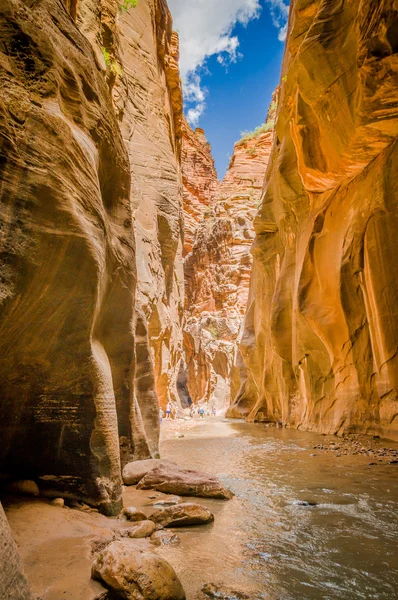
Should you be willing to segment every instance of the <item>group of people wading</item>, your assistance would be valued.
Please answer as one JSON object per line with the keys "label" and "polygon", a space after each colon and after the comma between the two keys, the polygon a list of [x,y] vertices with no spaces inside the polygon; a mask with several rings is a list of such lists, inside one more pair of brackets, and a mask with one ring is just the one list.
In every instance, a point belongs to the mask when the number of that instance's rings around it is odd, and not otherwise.
{"label": "group of people wading", "polygon": [[[214,406],[210,409],[207,403],[203,406],[196,407],[191,404],[189,415],[192,419],[196,414],[201,418],[212,415],[212,416],[216,416],[216,409]],[[159,415],[160,423],[162,423],[164,416],[166,420],[175,420],[177,416],[177,407],[168,402],[166,406],[166,411],[165,413],[161,406],[159,410]]]}

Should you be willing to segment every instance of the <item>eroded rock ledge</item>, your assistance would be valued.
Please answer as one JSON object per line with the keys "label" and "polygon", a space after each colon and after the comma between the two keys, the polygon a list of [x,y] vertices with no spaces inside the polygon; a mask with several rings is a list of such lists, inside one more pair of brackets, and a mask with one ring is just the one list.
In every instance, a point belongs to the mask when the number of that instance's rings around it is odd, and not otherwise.
{"label": "eroded rock ledge", "polygon": [[398,67],[397,28],[398,13],[389,0],[352,2],[295,0],[292,4],[287,45],[284,59],[279,113],[276,128],[276,137],[260,210],[255,222],[254,262],[245,330],[240,348],[243,359],[240,363],[241,386],[229,415],[264,421],[279,421],[290,426],[327,433],[357,432],[374,433],[390,438],[398,439],[397,379],[398,375],[398,238],[396,183],[397,175],[397,116],[396,75]]}

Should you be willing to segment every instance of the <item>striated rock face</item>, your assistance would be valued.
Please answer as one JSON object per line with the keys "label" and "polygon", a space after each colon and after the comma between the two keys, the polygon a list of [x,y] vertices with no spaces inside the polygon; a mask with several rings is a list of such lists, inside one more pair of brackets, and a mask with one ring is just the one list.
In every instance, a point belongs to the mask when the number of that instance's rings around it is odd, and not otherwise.
{"label": "striated rock face", "polygon": [[[228,406],[231,370],[239,334],[247,302],[251,264],[250,248],[254,237],[253,220],[257,210],[273,138],[273,122],[270,114],[266,126],[254,134],[249,134],[236,144],[229,168],[222,182],[217,186],[210,171],[207,188],[212,187],[212,193],[206,209],[196,231],[192,252],[185,258],[186,296],[186,319],[184,338],[188,376],[188,388],[194,402],[209,401],[219,410]],[[193,179],[183,160],[184,181]],[[206,184],[199,179],[202,189],[206,189]],[[276,96],[272,102],[276,107]],[[205,169],[198,169],[201,174]]]}
{"label": "striated rock face", "polygon": [[137,361],[135,418],[135,458],[146,458],[157,454],[159,425],[157,397],[164,408],[169,400],[178,404],[177,382],[182,352],[182,329],[184,282],[182,254],[183,237],[183,205],[180,160],[181,148],[182,94],[178,66],[178,37],[172,30],[172,20],[165,1],[152,0],[147,2],[138,2],[137,7],[120,15],[120,54],[122,58],[124,75],[118,78],[113,93],[123,136],[129,155],[132,180],[130,199],[135,217],[135,231],[137,258],[136,323],[136,351]]}
{"label": "striated rock face", "polygon": [[287,47],[284,60],[280,107],[271,164],[267,175],[262,205],[255,223],[254,263],[245,330],[241,345],[243,360],[240,365],[242,384],[230,414],[266,421],[280,421],[295,427],[328,433],[358,431],[398,438],[397,378],[398,374],[398,326],[397,199],[396,195],[397,161],[396,135],[398,131],[396,77],[398,67],[397,42],[398,11],[390,0],[331,1],[297,0],[292,3]]}
{"label": "striated rock face", "polygon": [[213,195],[219,184],[211,152],[211,148],[205,136],[203,129],[197,128],[194,132],[183,117],[182,128],[182,171],[184,206],[184,257],[192,251],[195,236],[198,225],[202,221],[204,213],[208,211]]}
{"label": "striated rock face", "polygon": [[0,86],[0,279],[0,421],[1,425],[0,472],[16,478],[35,479],[43,491],[82,499],[109,514],[118,514],[121,504],[121,465],[133,457],[148,458],[157,454],[158,426],[157,392],[163,401],[170,394],[175,397],[182,342],[181,328],[183,288],[182,257],[182,192],[180,170],[181,89],[178,73],[178,40],[171,30],[171,19],[165,1],[153,0],[121,13],[113,0],[77,4],[71,0],[65,6],[58,0],[35,2],[5,0],[1,3]]}

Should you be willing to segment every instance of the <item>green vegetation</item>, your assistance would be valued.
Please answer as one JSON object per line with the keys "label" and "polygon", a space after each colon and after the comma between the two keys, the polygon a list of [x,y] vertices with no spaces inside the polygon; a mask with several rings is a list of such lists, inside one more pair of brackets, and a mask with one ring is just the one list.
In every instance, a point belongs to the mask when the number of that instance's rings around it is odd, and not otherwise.
{"label": "green vegetation", "polygon": [[285,77],[282,77],[282,81],[285,82],[287,81],[287,76],[283,76]]}
{"label": "green vegetation", "polygon": [[252,157],[258,156],[257,155],[257,153],[256,148],[250,148],[246,150],[247,155],[251,156]]}
{"label": "green vegetation", "polygon": [[268,121],[268,122],[261,125],[257,127],[252,131],[245,131],[241,132],[241,139],[238,141],[242,142],[250,140],[260,136],[263,133],[273,130],[275,126],[275,121],[273,120]]}
{"label": "green vegetation", "polygon": [[110,54],[106,49],[105,47],[102,47],[102,52],[105,62],[106,65],[114,75],[119,76],[123,75],[123,71],[121,66],[120,65]]}
{"label": "green vegetation", "polygon": [[137,5],[137,1],[139,0],[124,0],[123,3],[119,4],[120,9],[123,11],[127,11],[131,8],[135,8]]}
{"label": "green vegetation", "polygon": [[218,337],[218,331],[214,324],[208,324],[206,328],[210,333],[212,335],[213,339],[217,339]]}

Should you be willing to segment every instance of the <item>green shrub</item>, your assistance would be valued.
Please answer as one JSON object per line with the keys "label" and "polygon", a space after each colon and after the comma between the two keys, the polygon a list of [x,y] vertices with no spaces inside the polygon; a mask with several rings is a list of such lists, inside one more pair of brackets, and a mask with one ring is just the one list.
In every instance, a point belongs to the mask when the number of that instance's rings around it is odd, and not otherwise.
{"label": "green shrub", "polygon": [[119,6],[122,11],[126,11],[130,9],[131,8],[135,8],[137,5],[137,0],[124,0],[123,3],[119,4]]}
{"label": "green shrub", "polygon": [[238,141],[242,142],[250,140],[260,136],[263,133],[273,130],[275,126],[275,121],[273,120],[269,120],[268,122],[261,125],[257,127],[252,131],[245,131],[241,132],[241,139]]}
{"label": "green shrub", "polygon": [[106,65],[114,75],[119,76],[123,75],[123,71],[121,65],[114,59],[112,57],[105,47],[102,47],[102,52],[105,62]]}

